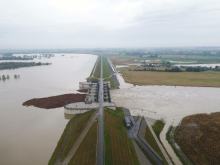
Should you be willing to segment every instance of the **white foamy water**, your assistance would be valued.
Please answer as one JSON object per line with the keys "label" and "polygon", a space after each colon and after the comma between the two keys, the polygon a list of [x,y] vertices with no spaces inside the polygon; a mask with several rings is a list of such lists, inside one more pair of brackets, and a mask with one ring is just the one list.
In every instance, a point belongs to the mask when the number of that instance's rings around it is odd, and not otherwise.
{"label": "white foamy water", "polygon": [[[4,82],[0,80],[0,164],[5,165],[10,165],[14,164],[19,165],[46,165],[51,156],[62,133],[68,121],[64,119],[64,109],[62,108],[48,110],[21,106],[23,102],[29,99],[39,97],[44,97],[68,93],[73,92],[77,90],[79,81],[84,81],[89,76],[97,57],[93,55],[67,54],[64,56],[57,54],[54,58],[46,59],[42,62],[51,62],[53,65],[23,68],[12,70],[6,70],[0,71],[0,75],[7,74],[12,78]],[[13,74],[20,74],[20,79],[14,79]]]}
{"label": "white foamy water", "polygon": [[122,76],[118,73],[118,79],[120,83],[120,89],[111,91],[112,101],[114,102],[119,106],[125,107],[129,109],[132,115],[138,115],[150,117],[155,119],[159,119],[163,118],[166,122],[165,127],[161,133],[160,138],[163,144],[175,163],[175,164],[180,165],[181,163],[178,157],[177,157],[169,144],[166,139],[166,133],[170,125],[175,125],[179,123],[183,117],[193,114],[202,113],[220,112],[220,88],[196,87],[186,87],[176,86],[178,87],[170,86],[134,86],[131,84],[125,82]]}
{"label": "white foamy water", "polygon": [[122,86],[120,90],[113,90],[111,94],[112,96],[112,100],[119,106],[123,106],[129,108],[133,115],[140,115],[149,116],[156,119],[163,118],[167,121],[177,123],[185,116],[198,113],[205,113],[216,112],[220,111],[220,88],[196,87],[186,87],[176,86],[178,87],[170,86],[132,86],[131,84],[125,83],[122,77],[118,75],[120,82]]}

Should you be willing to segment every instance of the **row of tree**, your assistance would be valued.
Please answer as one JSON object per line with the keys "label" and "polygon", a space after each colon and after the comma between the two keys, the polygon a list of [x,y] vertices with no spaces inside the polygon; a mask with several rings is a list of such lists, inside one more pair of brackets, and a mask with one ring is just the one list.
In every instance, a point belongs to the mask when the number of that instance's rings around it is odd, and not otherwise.
{"label": "row of tree", "polygon": [[[0,75],[0,82],[1,80],[4,81],[11,79],[10,78],[10,76],[8,75],[2,74],[4,75]],[[14,74],[13,78],[14,76],[14,79],[19,79],[20,77],[20,75],[18,74]]]}
{"label": "row of tree", "polygon": [[37,66],[46,65],[50,65],[50,63],[34,62],[1,62],[0,65],[0,70],[10,69],[14,69],[18,68],[27,67]]}
{"label": "row of tree", "polygon": [[220,67],[219,66],[213,67],[215,68],[209,67],[204,67],[198,66],[194,67],[190,66],[186,66],[182,67],[182,66],[180,67],[176,66],[174,67],[168,68],[164,71],[173,72],[184,72],[182,71],[191,72],[197,72],[212,71],[220,71]]}

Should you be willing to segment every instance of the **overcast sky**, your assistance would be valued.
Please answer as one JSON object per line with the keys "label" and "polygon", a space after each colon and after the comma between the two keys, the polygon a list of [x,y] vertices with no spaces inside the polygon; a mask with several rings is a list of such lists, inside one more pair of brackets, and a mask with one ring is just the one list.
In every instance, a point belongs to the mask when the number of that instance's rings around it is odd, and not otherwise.
{"label": "overcast sky", "polygon": [[0,0],[0,49],[11,48],[85,48],[122,47],[155,47],[178,46],[220,46],[220,0]]}

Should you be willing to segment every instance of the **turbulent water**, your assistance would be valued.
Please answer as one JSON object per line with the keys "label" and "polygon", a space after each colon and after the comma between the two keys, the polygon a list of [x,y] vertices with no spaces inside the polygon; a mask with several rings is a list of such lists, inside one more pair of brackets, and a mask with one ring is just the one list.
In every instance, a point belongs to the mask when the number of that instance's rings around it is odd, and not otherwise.
{"label": "turbulent water", "polygon": [[123,106],[129,108],[133,115],[142,115],[151,117],[157,119],[162,118],[168,122],[173,122],[176,124],[185,116],[192,114],[199,113],[205,113],[216,112],[220,111],[220,88],[197,87],[165,86],[134,86],[130,84],[124,82],[123,78],[119,75],[118,75],[121,86],[121,89],[112,91],[112,100],[119,106]]}
{"label": "turbulent water", "polygon": [[220,112],[220,88],[195,87],[165,86],[135,86],[131,84],[125,82],[122,76],[118,74],[118,78],[120,83],[120,89],[111,91],[112,99],[116,104],[116,105],[125,107],[129,109],[132,115],[137,115],[154,118],[155,119],[165,119],[166,123],[165,127],[161,133],[160,138],[163,144],[175,163],[178,164],[182,164],[178,158],[173,151],[166,139],[166,133],[170,125],[175,125],[179,123],[183,117],[193,114],[202,113]]}
{"label": "turbulent water", "polygon": [[[85,81],[85,78],[88,77],[93,67],[97,57],[93,55],[67,54],[64,56],[60,54],[56,54],[56,56],[49,59],[44,59],[43,62],[52,62],[52,65],[46,66],[41,66],[26,68],[22,68],[14,70],[8,70],[0,71],[0,75],[5,74],[10,74],[10,80],[0,81],[0,160],[0,164],[7,165],[15,164],[20,165],[28,164],[35,165],[42,165],[47,163],[63,131],[67,122],[64,118],[64,113],[63,108],[49,110],[27,107],[23,107],[22,103],[27,100],[36,97],[42,97],[67,93],[76,91],[78,88],[78,81]],[[20,79],[13,79],[14,74],[20,74]]]}

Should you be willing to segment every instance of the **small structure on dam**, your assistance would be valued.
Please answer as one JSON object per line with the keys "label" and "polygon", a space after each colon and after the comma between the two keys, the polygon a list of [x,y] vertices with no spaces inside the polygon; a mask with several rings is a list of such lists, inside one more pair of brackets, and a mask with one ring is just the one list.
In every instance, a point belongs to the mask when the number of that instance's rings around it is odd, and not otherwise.
{"label": "small structure on dam", "polygon": [[87,88],[88,92],[86,96],[85,101],[86,104],[90,104],[94,102],[98,102],[98,91],[99,87],[98,83],[89,83],[89,87],[88,90]]}
{"label": "small structure on dam", "polygon": [[[87,90],[87,94],[84,102],[81,102],[68,104],[64,106],[65,110],[65,114],[77,114],[86,112],[90,110],[97,109],[99,108],[98,98],[99,88],[99,82],[80,82],[79,85],[79,89],[82,90]],[[105,81],[104,83],[103,81],[104,95],[104,103],[103,103],[105,107],[108,107],[112,109],[115,109],[115,104],[111,102],[110,91],[110,82]]]}

